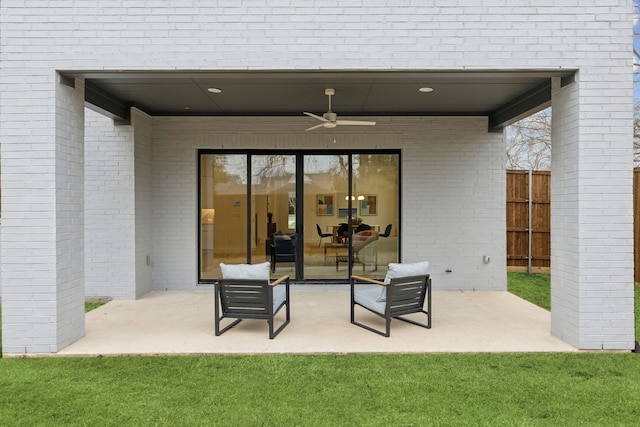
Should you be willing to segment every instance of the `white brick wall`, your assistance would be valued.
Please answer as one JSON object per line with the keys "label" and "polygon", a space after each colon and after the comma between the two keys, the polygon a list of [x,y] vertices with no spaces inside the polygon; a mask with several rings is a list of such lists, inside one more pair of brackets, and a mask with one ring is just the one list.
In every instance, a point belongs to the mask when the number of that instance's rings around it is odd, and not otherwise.
{"label": "white brick wall", "polygon": [[56,265],[55,278],[57,283],[56,292],[56,323],[49,321],[49,326],[55,326],[57,338],[55,348],[62,348],[72,343],[84,335],[84,152],[84,89],[83,82],[77,80],[75,90],[59,85],[56,94],[56,106],[55,111],[56,119],[55,170],[55,203],[52,207],[56,217],[56,248],[55,255]]}
{"label": "white brick wall", "polygon": [[266,1],[211,1],[195,0],[168,3],[161,1],[114,1],[98,3],[94,0],[42,1],[4,0],[0,8],[2,14],[4,54],[10,68],[24,68],[39,67],[99,69],[143,68],[154,69],[261,69],[417,68],[484,68],[574,67],[587,66],[595,60],[629,61],[610,48],[600,50],[595,47],[620,43],[622,28],[630,35],[630,1],[574,0],[548,1],[532,3],[519,0],[458,0],[434,5],[430,2],[366,1],[330,1],[314,4],[302,0]]}
{"label": "white brick wall", "polygon": [[[554,221],[562,230],[553,241],[554,279],[560,286],[554,298],[569,301],[553,312],[554,326],[568,341],[592,348],[628,348],[633,339],[630,303],[633,246],[623,236],[631,235],[629,207],[631,127],[631,0],[543,0],[533,3],[520,0],[457,0],[438,4],[387,0],[311,3],[298,0],[258,1],[183,1],[3,0],[0,4],[0,126],[3,182],[2,269],[4,342],[21,342],[26,333],[35,335],[30,345],[10,347],[11,351],[38,351],[60,345],[49,338],[47,322],[65,322],[67,310],[56,304],[77,286],[66,287],[52,275],[67,275],[74,284],[82,256],[75,251],[80,238],[61,230],[81,219],[51,207],[63,202],[53,175],[63,167],[67,153],[52,129],[72,124],[55,115],[56,70],[177,69],[459,69],[513,69],[574,68],[580,70],[575,95],[556,98],[567,110],[556,116],[566,121],[563,139],[554,140],[554,163],[554,178],[563,184],[554,187],[560,218]],[[195,148],[229,143],[255,147],[269,139],[270,146],[297,147],[303,139],[296,134],[277,136],[267,123],[259,125],[268,135],[236,135],[235,130],[212,136],[210,131],[184,135],[173,132],[171,143],[154,131],[174,119],[153,119],[153,183],[148,180],[148,129],[136,129],[130,184],[143,191],[127,200],[136,208],[134,217],[126,219],[134,244],[131,250],[137,292],[143,292],[149,282],[140,261],[150,245],[142,226],[149,212],[143,210],[150,190],[154,205],[165,209],[153,217],[154,228],[166,226],[167,232],[152,242],[152,249],[174,247],[175,253],[154,253],[153,287],[192,288],[195,278],[193,192],[177,193],[195,184]],[[488,223],[502,214],[496,208],[485,211],[475,204],[457,205],[435,187],[429,187],[438,206],[409,197],[423,177],[405,174],[404,203],[406,226],[429,225],[424,209],[438,222],[448,217],[459,220],[459,227],[447,236],[443,232],[423,238],[439,244],[448,239],[470,245],[468,250],[447,245],[447,253],[433,255],[439,270],[452,255],[459,255],[460,263],[433,282],[446,288],[469,287],[502,276],[495,264],[477,267],[481,277],[473,276],[475,263],[488,251],[504,252],[504,233],[489,225],[471,226],[469,209]],[[445,187],[473,176],[477,185],[460,189],[482,205],[496,202],[487,188],[504,182],[494,136],[486,135],[480,123],[470,118],[455,132],[467,137],[464,141],[447,139],[448,119],[437,119],[437,128],[408,136],[419,141],[405,147],[405,152],[414,151],[435,174],[423,176],[441,181]],[[431,251],[434,246],[408,239],[404,250]],[[442,162],[471,167],[446,177]],[[450,159],[444,155],[454,147],[469,155]],[[418,171],[412,156],[404,156],[406,170]],[[155,267],[165,262],[174,267],[162,277]],[[168,188],[162,188],[155,181],[159,166]],[[495,169],[490,173],[474,167],[474,159]],[[307,136],[310,146],[326,146],[319,137]],[[594,306],[604,307],[596,316],[585,315]],[[68,259],[56,249],[68,244]],[[181,139],[191,147],[176,151]],[[159,153],[176,154],[169,163]],[[175,224],[174,219],[185,216],[186,223]],[[28,295],[17,290],[29,285]],[[364,141],[349,143],[364,146]]]}
{"label": "white brick wall", "polygon": [[[154,118],[153,177],[153,239],[154,256],[153,281],[155,289],[193,289],[197,279],[197,222],[197,148],[313,149],[402,148],[403,239],[402,244],[403,261],[430,260],[435,289],[492,290],[506,288],[505,252],[505,160],[503,135],[486,133],[487,123],[485,118],[379,118],[375,129],[335,130],[330,135],[304,132],[306,119],[241,118]],[[489,255],[494,261],[487,265],[482,262],[483,255]],[[305,232],[315,235],[315,229],[309,227]]]}
{"label": "white brick wall", "polygon": [[76,340],[84,334],[83,191],[83,126],[84,90],[81,82],[77,82],[75,91],[65,86],[52,87],[48,97],[49,104],[43,108],[34,105],[34,114],[25,114],[18,109],[3,110],[3,117],[28,129],[26,134],[14,129],[7,131],[7,127],[0,127],[0,135],[3,165],[2,194],[3,198],[2,253],[0,258],[2,263],[3,331],[3,352],[34,353],[55,351]]}
{"label": "white brick wall", "polygon": [[[634,326],[633,285],[633,216],[632,153],[631,136],[632,122],[629,105],[619,103],[622,95],[632,89],[627,76],[605,65],[605,71],[611,73],[606,83],[595,82],[594,76],[579,74],[578,82],[554,94],[553,140],[564,142],[553,146],[552,155],[552,308],[552,333],[581,349],[633,349]],[[600,88],[621,86],[618,91],[604,90]]]}
{"label": "white brick wall", "polygon": [[132,124],[134,128],[135,142],[134,152],[135,166],[135,274],[135,292],[136,298],[144,295],[152,290],[151,271],[152,239],[154,232],[152,224],[152,134],[151,117],[135,109],[132,109]]}
{"label": "white brick wall", "polygon": [[86,262],[85,287],[87,296],[107,296],[117,299],[134,299],[151,291],[151,268],[147,263],[147,257],[152,254],[151,239],[152,235],[151,220],[151,118],[138,110],[132,109],[132,126],[114,126],[112,120],[90,110],[86,110],[85,165],[86,186],[85,197],[85,252]]}
{"label": "white brick wall", "polygon": [[135,220],[134,131],[132,126],[114,126],[112,120],[90,110],[86,110],[85,163],[85,257],[86,261],[85,286],[87,296],[108,296],[118,299],[135,299]]}

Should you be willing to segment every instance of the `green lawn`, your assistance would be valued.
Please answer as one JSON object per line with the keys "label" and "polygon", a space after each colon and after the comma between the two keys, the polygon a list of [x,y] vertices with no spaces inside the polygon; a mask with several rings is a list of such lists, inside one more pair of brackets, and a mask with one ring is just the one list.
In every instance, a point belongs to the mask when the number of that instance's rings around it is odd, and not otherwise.
{"label": "green lawn", "polygon": [[512,273],[508,273],[508,290],[512,293],[545,309],[550,310],[551,305],[550,298],[550,275],[542,274]]}
{"label": "green lawn", "polygon": [[99,307],[105,304],[104,302],[86,302],[85,305],[85,313],[86,313]]}
{"label": "green lawn", "polygon": [[[522,426],[552,425],[635,426],[640,418],[640,355],[629,353],[572,353],[550,354],[523,353],[514,354],[306,355],[214,356],[0,359],[0,425],[20,426],[131,425],[141,426],[206,425],[242,426],[271,425],[329,426],[515,425]],[[529,292],[537,303],[548,306],[548,283],[545,297],[544,276],[524,277],[509,275],[510,289],[515,293]],[[526,280],[536,284],[522,290]],[[636,303],[640,299],[636,288]]]}
{"label": "green lawn", "polygon": [[[550,310],[551,306],[550,289],[550,276],[545,274],[508,273],[508,290],[512,293],[541,307]],[[635,298],[635,322],[636,340],[640,340],[640,286],[634,286]]]}
{"label": "green lawn", "polygon": [[504,425],[637,425],[640,418],[640,356],[636,354],[479,354],[211,356],[44,359],[0,359],[0,425],[165,425],[169,426],[208,425],[252,426],[259,425],[342,426]]}

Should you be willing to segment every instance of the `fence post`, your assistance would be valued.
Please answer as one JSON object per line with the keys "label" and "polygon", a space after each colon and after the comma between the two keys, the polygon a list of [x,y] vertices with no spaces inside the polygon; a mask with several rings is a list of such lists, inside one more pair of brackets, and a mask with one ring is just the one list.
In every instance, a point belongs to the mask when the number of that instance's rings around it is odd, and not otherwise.
{"label": "fence post", "polygon": [[533,232],[532,227],[533,205],[532,200],[533,196],[532,183],[532,169],[529,169],[528,172],[528,245],[527,270],[528,274],[532,274],[532,242]]}

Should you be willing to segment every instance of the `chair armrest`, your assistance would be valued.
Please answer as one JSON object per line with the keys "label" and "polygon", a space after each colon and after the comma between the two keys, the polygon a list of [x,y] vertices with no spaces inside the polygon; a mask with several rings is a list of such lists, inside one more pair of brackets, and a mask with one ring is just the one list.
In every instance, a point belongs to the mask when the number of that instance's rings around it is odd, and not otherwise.
{"label": "chair armrest", "polygon": [[279,278],[271,283],[270,284],[271,286],[275,286],[283,282],[284,281],[289,279],[289,275],[286,275]]}
{"label": "chair armrest", "polygon": [[386,284],[384,282],[373,279],[368,278],[360,276],[354,275],[353,275],[350,277],[354,280],[362,281],[380,285],[382,286],[386,286]]}

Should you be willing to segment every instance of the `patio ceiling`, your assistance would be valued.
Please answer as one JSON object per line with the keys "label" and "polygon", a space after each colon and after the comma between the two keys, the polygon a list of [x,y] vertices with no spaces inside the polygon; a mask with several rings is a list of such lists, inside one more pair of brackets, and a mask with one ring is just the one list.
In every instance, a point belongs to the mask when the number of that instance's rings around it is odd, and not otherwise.
{"label": "patio ceiling", "polygon": [[[336,92],[332,99],[332,110],[341,116],[487,116],[489,120],[489,131],[500,132],[503,127],[519,119],[549,106],[551,99],[551,78],[559,77],[563,86],[573,82],[575,70],[554,69],[550,70],[439,70],[413,71],[128,71],[60,71],[61,82],[73,86],[75,77],[85,79],[85,99],[88,106],[121,122],[129,122],[129,108],[134,106],[153,116],[284,116],[303,117],[303,110],[320,115],[327,111],[328,100],[324,93],[325,88],[333,88]],[[423,93],[418,90],[423,87],[433,88],[433,92]],[[211,93],[208,88],[219,88],[222,93]]]}

